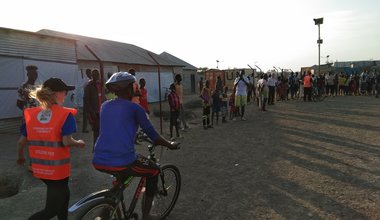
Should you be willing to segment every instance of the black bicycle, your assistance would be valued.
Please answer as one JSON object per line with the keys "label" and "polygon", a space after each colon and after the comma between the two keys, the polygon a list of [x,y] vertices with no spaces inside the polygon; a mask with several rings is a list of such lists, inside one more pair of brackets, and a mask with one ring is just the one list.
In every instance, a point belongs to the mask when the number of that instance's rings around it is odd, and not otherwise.
{"label": "black bicycle", "polygon": [[[141,177],[136,189],[133,197],[128,209],[124,200],[124,190],[131,184],[135,177],[130,176],[123,182],[120,181],[121,178],[115,173],[111,173],[116,179],[113,183],[113,187],[109,189],[103,190],[89,194],[81,199],[69,208],[69,212],[72,213],[76,212],[77,219],[84,220],[138,220],[139,218],[138,214],[134,211],[138,201],[142,193],[142,203],[145,199],[145,194],[143,193],[145,190],[146,177]],[[170,213],[174,207],[179,196],[181,184],[181,176],[179,170],[175,165],[168,164],[166,165],[160,166],[161,171],[159,175],[158,186],[157,192],[152,203],[152,208],[150,213],[159,217],[159,219],[165,219]],[[158,160],[155,155],[155,149],[157,146],[148,138],[146,134],[139,132],[137,136],[139,141],[146,141],[150,143],[148,146],[149,154],[149,159],[150,159],[158,164]],[[177,145],[177,149],[179,149],[179,142]]]}

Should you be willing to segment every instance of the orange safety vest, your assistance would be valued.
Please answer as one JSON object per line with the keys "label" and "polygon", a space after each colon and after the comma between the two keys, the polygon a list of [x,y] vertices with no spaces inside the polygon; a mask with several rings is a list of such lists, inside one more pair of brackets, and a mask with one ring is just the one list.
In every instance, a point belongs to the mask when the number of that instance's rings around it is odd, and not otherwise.
{"label": "orange safety vest", "polygon": [[308,88],[312,87],[311,78],[309,75],[306,75],[304,78],[304,87]]}
{"label": "orange safety vest", "polygon": [[32,166],[33,175],[38,178],[53,180],[59,180],[70,176],[70,148],[63,145],[61,133],[61,129],[66,120],[70,112],[75,116],[78,111],[75,109],[67,108],[57,105],[53,105],[50,110],[44,110],[40,107],[29,108],[24,110],[24,114],[26,123],[27,137],[29,148],[29,154]]}

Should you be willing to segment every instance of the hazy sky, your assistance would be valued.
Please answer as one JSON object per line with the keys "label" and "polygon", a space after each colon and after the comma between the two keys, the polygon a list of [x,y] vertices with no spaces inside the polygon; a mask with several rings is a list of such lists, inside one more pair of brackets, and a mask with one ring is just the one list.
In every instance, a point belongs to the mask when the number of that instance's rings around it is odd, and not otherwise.
{"label": "hazy sky", "polygon": [[46,29],[129,43],[159,54],[165,51],[184,60],[197,67],[215,68],[219,59],[219,68],[248,68],[247,64],[257,65],[265,71],[274,67],[299,71],[300,67],[318,64],[318,29],[312,18],[324,17],[324,22],[321,26],[321,37],[324,41],[321,47],[321,63],[325,63],[327,54],[330,61],[380,60],[380,0],[374,0],[247,0],[109,0],[105,1],[69,0],[61,1],[33,0],[4,0],[2,4],[2,11],[0,15],[0,27],[31,31]]}

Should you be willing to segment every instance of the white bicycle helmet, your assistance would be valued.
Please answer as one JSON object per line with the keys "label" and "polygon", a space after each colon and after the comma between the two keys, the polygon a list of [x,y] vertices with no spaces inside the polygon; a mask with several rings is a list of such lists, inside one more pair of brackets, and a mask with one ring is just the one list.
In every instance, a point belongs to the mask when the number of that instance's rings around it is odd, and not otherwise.
{"label": "white bicycle helmet", "polygon": [[112,91],[116,91],[121,90],[126,88],[131,84],[135,82],[136,80],[135,76],[127,72],[116,72],[109,78],[105,84],[108,90]]}

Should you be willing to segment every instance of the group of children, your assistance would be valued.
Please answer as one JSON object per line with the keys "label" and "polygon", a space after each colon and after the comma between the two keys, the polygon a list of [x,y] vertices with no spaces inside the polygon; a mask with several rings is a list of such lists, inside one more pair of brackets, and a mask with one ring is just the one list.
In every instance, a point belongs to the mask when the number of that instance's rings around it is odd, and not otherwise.
{"label": "group of children", "polygon": [[202,118],[203,124],[204,129],[213,128],[214,122],[215,121],[216,126],[219,122],[219,117],[221,117],[221,123],[227,123],[227,116],[230,120],[234,120],[237,115],[238,117],[238,109],[235,105],[235,96],[236,88],[234,87],[232,92],[228,98],[228,88],[226,85],[222,90],[216,89],[212,91],[209,87],[209,83],[210,82],[206,81],[205,86],[202,90],[200,96],[202,100],[203,114]]}

